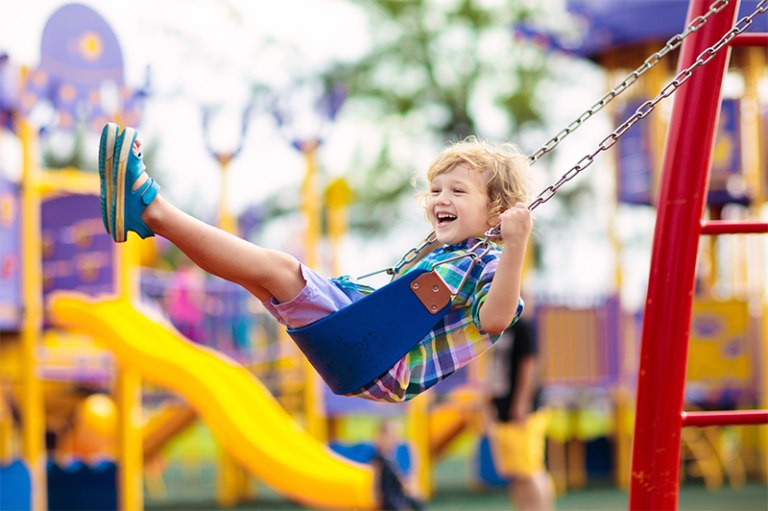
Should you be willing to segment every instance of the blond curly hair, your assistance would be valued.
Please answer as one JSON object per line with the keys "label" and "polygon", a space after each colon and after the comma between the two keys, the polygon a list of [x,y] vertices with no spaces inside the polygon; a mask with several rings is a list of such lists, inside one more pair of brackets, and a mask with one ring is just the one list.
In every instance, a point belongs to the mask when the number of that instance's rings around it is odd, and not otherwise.
{"label": "blond curly hair", "polygon": [[[484,179],[486,192],[492,217],[496,216],[520,202],[528,204],[534,195],[536,184],[526,157],[515,144],[508,143],[492,144],[471,136],[444,149],[432,162],[426,174],[429,184],[438,175],[450,171],[458,165],[465,164],[477,170]],[[428,193],[419,195],[426,208],[425,200]]]}

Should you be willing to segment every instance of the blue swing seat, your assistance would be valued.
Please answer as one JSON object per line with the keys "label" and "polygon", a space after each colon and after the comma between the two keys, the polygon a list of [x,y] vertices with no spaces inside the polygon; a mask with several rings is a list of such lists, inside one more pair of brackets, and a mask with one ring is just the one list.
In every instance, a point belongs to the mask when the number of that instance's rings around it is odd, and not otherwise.
{"label": "blue swing seat", "polygon": [[451,307],[450,291],[436,274],[422,269],[412,271],[348,306],[310,325],[294,330],[289,329],[288,333],[326,383],[335,394],[343,395],[359,389],[383,374],[417,344],[445,315]]}

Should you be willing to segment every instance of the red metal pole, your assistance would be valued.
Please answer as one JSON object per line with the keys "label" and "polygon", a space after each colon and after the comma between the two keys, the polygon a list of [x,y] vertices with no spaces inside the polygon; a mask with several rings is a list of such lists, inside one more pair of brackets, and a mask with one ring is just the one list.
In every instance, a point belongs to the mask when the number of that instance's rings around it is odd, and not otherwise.
{"label": "red metal pole", "polygon": [[731,46],[737,47],[763,47],[768,46],[768,33],[742,33],[735,37],[731,43]]}
{"label": "red metal pole", "polygon": [[733,234],[749,234],[768,233],[768,222],[746,220],[744,221],[714,221],[702,222],[702,235],[708,235]]}
{"label": "red metal pole", "polygon": [[[637,388],[637,401],[628,507],[632,510],[676,510],[678,501],[682,416],[697,255],[721,97],[721,87],[729,59],[730,47],[720,51],[707,65],[699,67],[687,82],[676,91],[661,172],[650,276],[644,314]],[[728,3],[719,14],[713,15],[699,31],[690,35],[682,44],[678,67],[680,71],[693,65],[703,51],[715,43],[733,26],[740,1],[735,0]],[[690,0],[687,24],[708,11],[712,0]]]}
{"label": "red metal pole", "polygon": [[738,410],[736,411],[700,412],[683,412],[682,417],[683,427],[693,427],[737,425],[759,425],[768,424],[768,410]]}

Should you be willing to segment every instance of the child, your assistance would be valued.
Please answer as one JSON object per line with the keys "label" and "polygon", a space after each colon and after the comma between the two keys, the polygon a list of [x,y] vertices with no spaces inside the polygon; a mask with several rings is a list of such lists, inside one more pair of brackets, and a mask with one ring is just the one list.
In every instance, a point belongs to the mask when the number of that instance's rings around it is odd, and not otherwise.
{"label": "child", "polygon": [[[516,320],[523,309],[519,294],[525,249],[532,226],[531,215],[525,204],[532,192],[530,171],[525,157],[509,144],[495,149],[473,138],[446,149],[434,160],[427,174],[430,190],[426,195],[426,214],[440,243],[424,249],[406,272],[414,268],[431,269],[433,264],[464,254],[491,228],[499,224],[504,251],[496,244],[473,266],[468,257],[437,266],[436,270],[450,286],[458,287],[469,269],[466,281],[454,296],[450,311],[413,349],[385,373],[350,395],[373,400],[399,402],[412,398],[436,384],[492,346],[502,332]],[[317,321],[372,292],[372,288],[358,284],[347,277],[324,279],[289,254],[260,247],[202,222],[177,209],[158,194],[159,186],[146,174],[135,130],[110,123],[103,130],[99,153],[102,216],[106,228],[116,242],[125,242],[128,231],[134,231],[143,238],[157,234],[168,239],[205,271],[241,285],[259,299],[280,324],[297,329]]]}

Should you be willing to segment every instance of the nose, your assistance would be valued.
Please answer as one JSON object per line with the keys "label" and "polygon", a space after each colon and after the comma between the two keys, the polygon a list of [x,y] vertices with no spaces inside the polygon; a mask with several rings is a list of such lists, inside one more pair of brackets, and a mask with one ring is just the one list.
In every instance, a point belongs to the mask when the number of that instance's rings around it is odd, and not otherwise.
{"label": "nose", "polygon": [[445,205],[449,204],[449,200],[444,192],[441,192],[434,196],[434,200],[435,204],[444,205]]}

